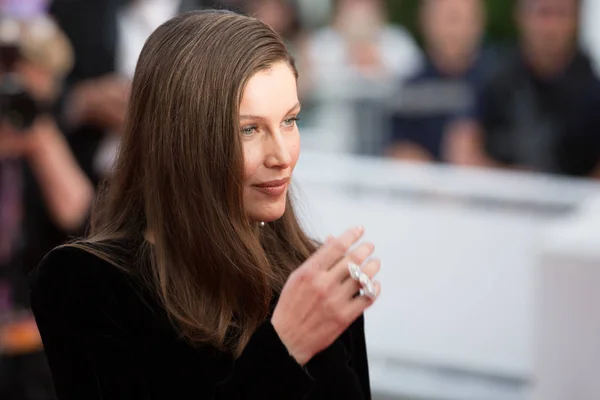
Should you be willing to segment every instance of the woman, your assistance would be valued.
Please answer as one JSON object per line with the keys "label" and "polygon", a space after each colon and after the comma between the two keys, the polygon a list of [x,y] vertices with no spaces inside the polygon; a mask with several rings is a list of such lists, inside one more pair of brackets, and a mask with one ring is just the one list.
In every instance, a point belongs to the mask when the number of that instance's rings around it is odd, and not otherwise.
{"label": "woman", "polygon": [[295,123],[299,112],[294,63],[278,35],[258,20],[226,12],[187,12],[165,23],[149,38],[141,54],[133,83],[127,123],[115,172],[94,216],[89,239],[51,251],[32,278],[32,304],[54,377],[58,399],[273,399],[370,398],[362,313],[376,299],[380,286],[370,280],[379,270],[379,261],[370,258],[374,245],[365,242],[348,251],[362,236],[362,228],[353,228],[337,238],[330,238],[317,250],[296,221],[287,191],[299,151],[299,134]]}

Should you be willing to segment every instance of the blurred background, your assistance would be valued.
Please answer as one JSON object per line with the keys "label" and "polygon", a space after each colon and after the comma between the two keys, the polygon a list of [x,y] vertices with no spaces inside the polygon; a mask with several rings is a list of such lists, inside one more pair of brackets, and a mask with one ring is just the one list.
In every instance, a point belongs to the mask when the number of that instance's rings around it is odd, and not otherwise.
{"label": "blurred background", "polygon": [[301,72],[298,84],[303,110],[299,121],[304,149],[296,171],[295,187],[305,226],[316,238],[338,233],[355,223],[364,224],[382,262],[383,295],[367,315],[367,337],[374,399],[465,400],[523,399],[552,400],[600,399],[600,205],[600,0],[0,0],[0,400],[47,400],[55,398],[36,327],[28,310],[27,275],[53,247],[84,232],[98,182],[109,176],[123,126],[131,78],[144,41],[157,26],[178,13],[200,8],[225,8],[252,15],[268,23],[285,38]]}

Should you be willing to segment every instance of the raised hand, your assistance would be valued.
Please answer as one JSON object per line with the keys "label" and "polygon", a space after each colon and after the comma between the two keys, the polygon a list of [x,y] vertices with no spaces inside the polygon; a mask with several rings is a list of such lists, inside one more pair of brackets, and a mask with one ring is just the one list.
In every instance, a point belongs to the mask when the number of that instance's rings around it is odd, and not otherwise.
{"label": "raised hand", "polygon": [[374,250],[374,245],[368,242],[362,243],[351,251],[348,250],[363,236],[363,228],[354,228],[345,232],[339,238],[329,237],[323,246],[301,266],[291,274],[283,289],[273,314],[271,322],[279,336],[291,355],[302,365],[306,364],[312,357],[330,345],[374,302],[380,291],[380,283],[374,282],[375,296],[358,295],[362,285],[350,276],[349,264],[353,263],[360,266],[365,263],[361,270],[371,280],[380,269],[380,261],[376,259],[368,259]]}

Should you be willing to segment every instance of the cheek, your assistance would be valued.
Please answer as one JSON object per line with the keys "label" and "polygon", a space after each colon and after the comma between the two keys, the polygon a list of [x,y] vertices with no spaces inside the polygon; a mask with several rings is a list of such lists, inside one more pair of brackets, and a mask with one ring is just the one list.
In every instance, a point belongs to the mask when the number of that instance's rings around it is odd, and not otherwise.
{"label": "cheek", "polygon": [[292,160],[291,164],[291,168],[293,169],[297,162],[299,157],[300,149],[300,136],[298,131],[296,131],[295,135],[291,136],[288,142],[288,151]]}
{"label": "cheek", "polygon": [[250,179],[254,175],[261,164],[262,160],[260,149],[253,141],[248,141],[243,144],[244,166],[244,179],[246,180]]}

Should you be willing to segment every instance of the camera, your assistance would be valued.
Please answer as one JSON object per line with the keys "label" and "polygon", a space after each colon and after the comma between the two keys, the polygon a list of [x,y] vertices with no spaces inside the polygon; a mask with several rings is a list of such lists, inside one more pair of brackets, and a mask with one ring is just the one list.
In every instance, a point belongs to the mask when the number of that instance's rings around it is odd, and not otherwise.
{"label": "camera", "polygon": [[30,128],[41,111],[41,107],[30,93],[29,93],[20,76],[13,68],[19,59],[19,49],[17,44],[8,44],[0,43],[0,66],[1,70],[0,79],[0,120],[10,126],[17,131],[26,131]]}
{"label": "camera", "polygon": [[41,114],[52,114],[59,97],[61,84],[74,65],[74,56],[71,44],[66,36],[52,19],[44,13],[45,0],[31,9],[22,7],[26,4],[21,0],[12,0],[8,2],[0,0],[0,121],[18,131],[25,132],[29,130]]}

